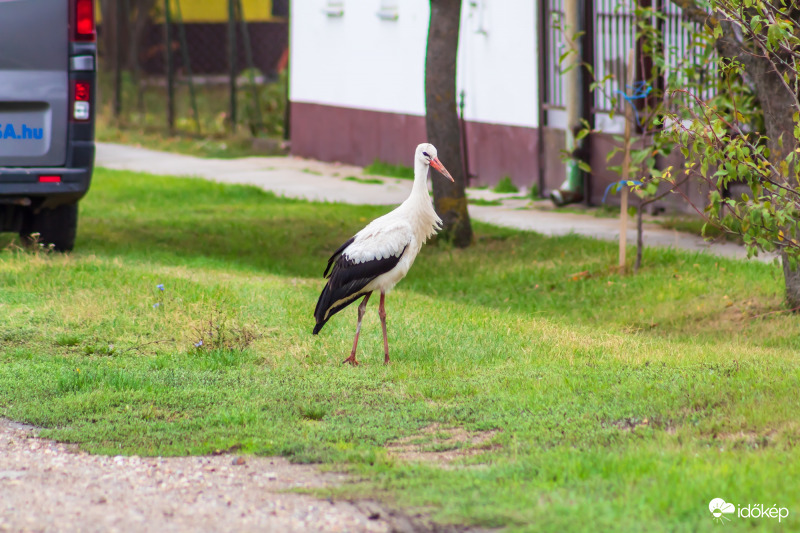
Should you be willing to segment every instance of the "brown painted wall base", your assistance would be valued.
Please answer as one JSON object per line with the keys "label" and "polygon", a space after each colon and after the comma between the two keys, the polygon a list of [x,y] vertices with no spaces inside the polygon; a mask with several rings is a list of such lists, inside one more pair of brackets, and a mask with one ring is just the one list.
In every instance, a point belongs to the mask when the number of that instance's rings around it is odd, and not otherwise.
{"label": "brown painted wall base", "polygon": [[[291,103],[291,119],[292,153],[299,156],[366,166],[376,159],[390,163],[411,166],[413,153],[417,145],[426,140],[426,130],[424,117],[315,104],[295,102]],[[536,129],[474,122],[467,122],[466,133],[468,145],[469,173],[474,176],[470,186],[492,185],[507,175],[519,186],[529,186],[536,182],[538,174],[537,140],[539,135]]]}
{"label": "brown painted wall base", "polygon": [[471,186],[494,185],[505,176],[509,176],[515,185],[527,187],[538,183],[538,137],[539,133],[538,129],[476,122],[466,122],[466,133],[470,175],[474,176],[470,183]]}
{"label": "brown painted wall base", "polygon": [[566,148],[565,132],[559,129],[548,127],[543,127],[540,132],[543,136],[544,169],[543,184],[543,192],[545,196],[551,191],[560,187],[564,181],[566,176],[566,170],[564,162],[562,160],[562,151]]}
{"label": "brown painted wall base", "polygon": [[389,163],[411,166],[413,154],[417,145],[425,140],[425,118],[421,117],[316,104],[291,102],[291,147],[294,155],[328,161],[336,161],[363,166],[370,164],[376,159]]}

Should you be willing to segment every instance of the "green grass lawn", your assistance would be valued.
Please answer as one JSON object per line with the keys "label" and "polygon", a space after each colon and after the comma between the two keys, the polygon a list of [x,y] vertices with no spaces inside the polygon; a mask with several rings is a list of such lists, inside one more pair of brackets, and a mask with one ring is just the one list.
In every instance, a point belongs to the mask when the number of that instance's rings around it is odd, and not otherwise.
{"label": "green grass lawn", "polygon": [[96,127],[97,141],[119,143],[145,147],[150,149],[180,153],[202,157],[226,159],[233,158],[271,155],[275,154],[261,152],[253,147],[253,137],[247,132],[241,131],[236,135],[222,135],[222,134],[199,136],[184,132],[179,132],[171,135],[156,127],[136,127],[132,126],[121,128],[108,121],[99,120]]}
{"label": "green grass lawn", "polygon": [[[392,363],[384,367],[380,326],[374,301],[364,321],[357,368],[341,365],[353,341],[355,305],[333,318],[319,336],[311,336],[312,315],[328,255],[383,208],[309,203],[278,198],[253,188],[98,169],[92,191],[82,203],[77,251],[67,256],[19,251],[4,234],[0,254],[0,416],[43,426],[45,437],[74,442],[95,453],[163,455],[208,453],[240,447],[241,453],[280,454],[301,462],[317,462],[353,472],[360,481],[334,490],[340,496],[380,497],[391,503],[428,511],[439,521],[535,531],[710,531],[722,527],[712,521],[707,504],[715,497],[737,504],[788,507],[791,515],[785,520],[732,518],[724,530],[800,530],[800,425],[798,421],[800,326],[796,317],[781,313],[782,275],[777,265],[728,261],[700,254],[648,249],[639,276],[615,275],[617,245],[573,236],[553,238],[476,224],[476,245],[464,251],[437,244],[425,246],[407,278],[386,298]],[[490,434],[482,453],[466,453],[447,464],[402,462],[388,451],[392,441],[425,433],[434,424]],[[467,443],[429,446],[438,451],[468,447]]]}
{"label": "green grass lawn", "polygon": [[473,205],[488,206],[497,206],[502,205],[502,201],[498,200],[490,200],[479,198],[468,198],[468,203]]}
{"label": "green grass lawn", "polygon": [[391,164],[375,159],[372,164],[364,167],[364,173],[370,175],[374,175],[392,177],[413,180],[414,178],[414,168],[400,164]]}
{"label": "green grass lawn", "polygon": [[381,179],[375,178],[361,178],[354,176],[348,176],[343,179],[345,180],[365,184],[382,184],[385,182]]}

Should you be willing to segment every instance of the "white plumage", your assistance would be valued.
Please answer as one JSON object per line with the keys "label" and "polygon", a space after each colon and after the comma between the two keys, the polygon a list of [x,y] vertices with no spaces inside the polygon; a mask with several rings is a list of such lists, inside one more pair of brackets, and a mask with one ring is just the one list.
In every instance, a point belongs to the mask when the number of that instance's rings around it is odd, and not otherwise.
{"label": "white plumage", "polygon": [[384,336],[385,363],[389,361],[384,302],[385,296],[408,272],[423,244],[440,229],[442,223],[432,206],[427,187],[428,167],[432,166],[449,179],[454,180],[438,159],[436,149],[432,144],[423,143],[416,148],[414,165],[415,175],[411,193],[403,203],[391,212],[374,220],[339,248],[329,259],[325,275],[331,270],[329,279],[319,298],[314,315],[317,322],[313,332],[317,334],[331,316],[363,296],[363,301],[359,307],[358,322],[351,356],[344,361],[357,364],[355,356],[361,322],[369,296],[373,291],[380,291],[381,297],[379,310]]}

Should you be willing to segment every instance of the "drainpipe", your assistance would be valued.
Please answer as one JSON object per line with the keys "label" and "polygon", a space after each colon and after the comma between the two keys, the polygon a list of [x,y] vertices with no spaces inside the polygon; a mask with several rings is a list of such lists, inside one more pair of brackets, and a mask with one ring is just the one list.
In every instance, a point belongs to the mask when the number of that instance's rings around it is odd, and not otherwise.
{"label": "drainpipe", "polygon": [[575,36],[580,30],[579,21],[579,0],[564,0],[564,30],[562,34],[565,47],[573,52],[564,59],[562,71],[568,70],[563,76],[566,92],[566,110],[567,114],[566,135],[566,151],[570,154],[570,158],[566,161],[566,179],[560,187],[550,193],[550,198],[556,206],[561,206],[582,201],[583,197],[583,178],[576,155],[580,147],[576,141],[575,134],[581,127],[580,117],[583,111],[581,70],[580,63],[582,56],[580,38]]}
{"label": "drainpipe", "polygon": [[537,114],[538,133],[537,138],[538,170],[537,182],[538,184],[538,198],[544,198],[546,164],[545,159],[546,157],[544,139],[546,117],[545,119],[544,101],[548,94],[546,79],[547,74],[545,57],[552,57],[552,52],[548,47],[547,31],[548,25],[548,11],[546,2],[540,0],[537,18],[538,27],[537,29],[540,54],[537,61],[538,65],[538,81]]}
{"label": "drainpipe", "polygon": [[463,89],[460,93],[459,107],[460,113],[460,128],[463,162],[464,180],[465,186],[469,186],[472,176],[469,171],[469,157],[465,117],[464,113],[465,103],[465,92]]}

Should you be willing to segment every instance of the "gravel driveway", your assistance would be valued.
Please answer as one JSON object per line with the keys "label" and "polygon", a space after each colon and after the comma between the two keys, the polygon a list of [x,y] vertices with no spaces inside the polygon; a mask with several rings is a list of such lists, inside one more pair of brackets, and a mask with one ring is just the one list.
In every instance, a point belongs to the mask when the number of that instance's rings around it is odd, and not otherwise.
{"label": "gravel driveway", "polygon": [[72,446],[37,438],[35,428],[0,419],[0,531],[163,532],[213,531],[304,532],[394,532],[419,531],[465,531],[463,528],[437,527],[383,508],[376,503],[321,500],[306,495],[284,492],[288,489],[332,486],[348,480],[343,474],[321,472],[313,466],[289,464],[285,459],[227,455],[196,457],[152,458],[88,455]]}

